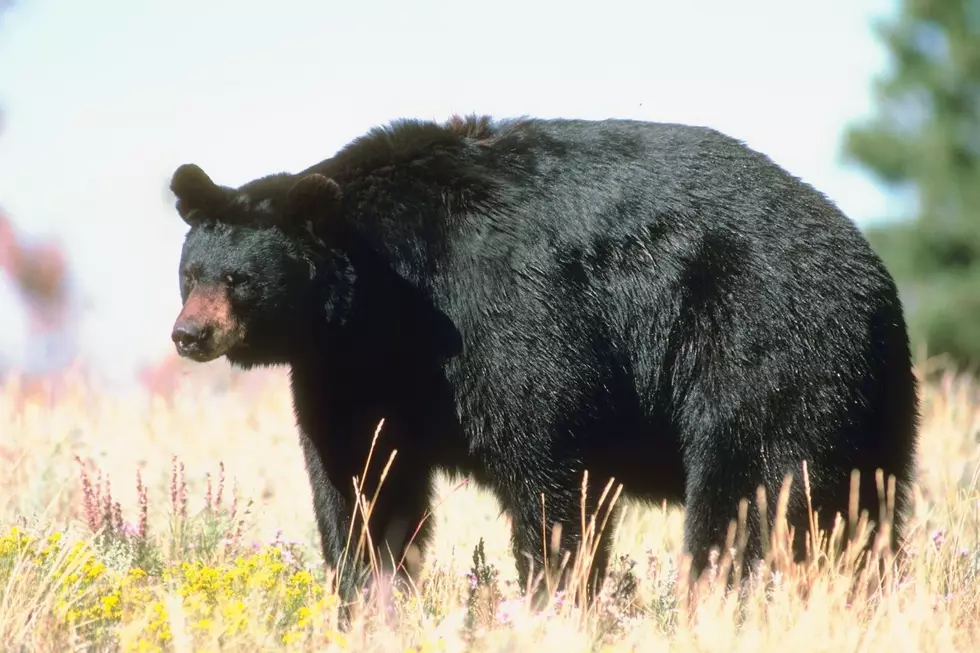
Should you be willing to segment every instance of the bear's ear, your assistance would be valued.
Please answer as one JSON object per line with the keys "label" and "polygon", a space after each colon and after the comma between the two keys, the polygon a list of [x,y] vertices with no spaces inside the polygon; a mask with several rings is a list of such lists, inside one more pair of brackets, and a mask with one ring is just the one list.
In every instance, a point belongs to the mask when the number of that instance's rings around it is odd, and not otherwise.
{"label": "bear's ear", "polygon": [[338,206],[342,196],[341,188],[335,180],[319,173],[310,173],[299,179],[288,192],[285,203],[285,219],[291,226],[305,229],[319,236],[325,235],[324,227],[328,228],[332,212]]}
{"label": "bear's ear", "polygon": [[206,173],[196,164],[183,164],[177,168],[172,177],[170,187],[177,199],[176,209],[178,213],[187,223],[192,225],[197,222],[194,218],[194,212],[218,209],[229,199],[225,190],[214,183]]}

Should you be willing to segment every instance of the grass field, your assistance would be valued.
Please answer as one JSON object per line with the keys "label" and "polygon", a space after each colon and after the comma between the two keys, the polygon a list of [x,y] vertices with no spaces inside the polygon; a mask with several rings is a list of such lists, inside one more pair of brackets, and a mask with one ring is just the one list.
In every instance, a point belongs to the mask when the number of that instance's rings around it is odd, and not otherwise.
{"label": "grass field", "polygon": [[[673,580],[680,561],[682,510],[628,503],[617,530],[615,570],[596,609],[584,612],[568,597],[535,614],[518,599],[507,520],[491,496],[456,479],[438,477],[434,541],[426,557],[424,579],[417,589],[358,610],[350,630],[337,629],[337,603],[323,577],[305,472],[296,438],[284,372],[233,374],[221,364],[180,367],[174,396],[124,400],[96,394],[78,377],[43,391],[9,380],[0,395],[0,649],[6,651],[130,650],[215,651],[263,650],[448,651],[765,651],[970,651],[980,646],[980,427],[976,385],[948,375],[924,387],[918,483],[903,565],[880,581],[855,579],[852,564],[790,566],[780,551],[779,532],[774,532],[770,584],[757,586],[742,601],[719,585],[704,584],[695,601]],[[486,559],[474,560],[480,541]]]}

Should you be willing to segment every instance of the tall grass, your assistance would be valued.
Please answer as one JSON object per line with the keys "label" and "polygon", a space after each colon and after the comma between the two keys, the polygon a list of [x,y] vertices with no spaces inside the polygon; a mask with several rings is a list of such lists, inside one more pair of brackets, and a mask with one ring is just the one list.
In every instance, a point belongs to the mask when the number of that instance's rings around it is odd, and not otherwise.
{"label": "tall grass", "polygon": [[[375,650],[750,651],[967,651],[980,645],[980,433],[977,383],[947,374],[922,387],[923,413],[918,478],[902,556],[894,560],[887,545],[890,490],[887,479],[877,478],[884,511],[864,516],[842,515],[833,533],[810,534],[810,556],[801,564],[792,564],[786,523],[780,519],[766,535],[765,573],[739,591],[725,586],[726,571],[739,568],[746,530],[733,523],[722,555],[696,586],[684,582],[687,561],[681,555],[683,510],[628,502],[615,482],[603,488],[598,514],[580,514],[584,537],[579,549],[539,570],[536,580],[552,591],[562,573],[568,582],[541,610],[532,610],[521,597],[509,543],[510,523],[490,495],[462,479],[439,476],[430,519],[436,528],[418,586],[403,591],[380,584],[353,609],[350,629],[341,629],[333,572],[321,565],[309,489],[296,437],[287,381],[282,372],[235,374],[219,363],[182,367],[173,395],[122,398],[98,393],[78,374],[49,387],[28,386],[13,377],[0,392],[0,646],[4,650]],[[599,532],[616,529],[613,563],[599,600],[589,608],[582,599]],[[363,496],[348,542],[350,555],[375,549],[361,523],[372,510],[374,496]],[[867,519],[886,525],[871,546],[872,565],[860,565],[857,543],[866,535]],[[400,462],[394,458],[367,461],[355,488]],[[757,497],[786,511],[786,485],[780,497]],[[613,504],[625,508],[615,524],[607,517]],[[551,552],[554,534],[542,532],[542,547]],[[372,554],[371,566],[380,581],[381,561]]]}

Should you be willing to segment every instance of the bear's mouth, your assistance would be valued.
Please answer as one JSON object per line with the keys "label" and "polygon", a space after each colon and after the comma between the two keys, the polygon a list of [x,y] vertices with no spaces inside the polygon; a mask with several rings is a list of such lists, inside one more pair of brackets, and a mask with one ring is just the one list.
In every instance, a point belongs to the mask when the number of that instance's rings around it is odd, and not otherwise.
{"label": "bear's mouth", "polygon": [[227,289],[219,285],[197,285],[189,294],[172,330],[172,339],[180,356],[197,362],[208,362],[225,354],[233,347],[242,342],[244,335],[242,326],[235,317],[227,295]]}
{"label": "bear's mouth", "polygon": [[208,362],[216,359],[225,354],[231,348],[215,345],[208,341],[199,341],[188,343],[179,342],[175,344],[179,355],[185,358],[198,362]]}

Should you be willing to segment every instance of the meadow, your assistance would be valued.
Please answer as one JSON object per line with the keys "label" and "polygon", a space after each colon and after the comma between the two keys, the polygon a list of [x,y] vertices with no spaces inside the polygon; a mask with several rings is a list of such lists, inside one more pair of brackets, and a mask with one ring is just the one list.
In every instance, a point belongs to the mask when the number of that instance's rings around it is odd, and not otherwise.
{"label": "meadow", "polygon": [[[819,541],[811,560],[795,566],[788,561],[779,524],[770,534],[767,582],[756,583],[740,596],[709,576],[695,589],[676,581],[681,559],[682,508],[621,502],[625,510],[616,524],[615,561],[600,601],[588,611],[576,600],[576,584],[537,613],[521,600],[509,544],[509,523],[492,496],[458,478],[438,477],[432,514],[436,533],[418,586],[384,600],[370,598],[356,610],[349,630],[338,626],[338,603],[320,559],[308,484],[296,436],[285,371],[234,373],[218,362],[171,369],[174,385],[157,394],[125,398],[98,394],[79,372],[49,384],[27,384],[11,376],[0,394],[0,651],[330,651],[700,651],[753,652],[866,651],[919,652],[976,650],[980,642],[980,431],[977,382],[940,371],[921,390],[923,405],[918,479],[903,558],[893,561],[879,544],[873,551],[887,563],[880,577],[874,564],[859,571],[851,554],[821,556]],[[582,572],[571,559],[566,566],[574,578]],[[378,474],[386,461],[373,461],[370,473]],[[731,555],[719,559],[722,572]]]}

